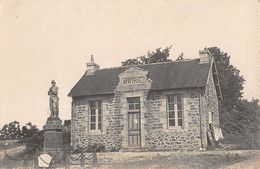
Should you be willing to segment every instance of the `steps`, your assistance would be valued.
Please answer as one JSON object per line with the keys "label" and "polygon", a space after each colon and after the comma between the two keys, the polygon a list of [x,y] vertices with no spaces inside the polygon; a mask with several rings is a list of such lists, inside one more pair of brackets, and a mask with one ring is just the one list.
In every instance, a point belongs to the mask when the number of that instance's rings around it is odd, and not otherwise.
{"label": "steps", "polygon": [[120,152],[147,152],[148,151],[147,148],[137,147],[130,147],[128,148],[121,148]]}

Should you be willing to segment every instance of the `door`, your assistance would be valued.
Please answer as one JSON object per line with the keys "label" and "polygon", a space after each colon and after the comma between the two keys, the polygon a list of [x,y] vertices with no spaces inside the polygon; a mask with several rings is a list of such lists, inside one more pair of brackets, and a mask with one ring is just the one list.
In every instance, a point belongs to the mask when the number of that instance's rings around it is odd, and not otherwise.
{"label": "door", "polygon": [[130,98],[126,99],[128,100],[128,145],[131,147],[137,147],[141,146],[141,135],[140,118],[140,98],[136,97],[134,98]]}
{"label": "door", "polygon": [[138,146],[142,145],[140,143],[140,113],[135,113],[129,112],[128,115],[128,142],[129,146]]}

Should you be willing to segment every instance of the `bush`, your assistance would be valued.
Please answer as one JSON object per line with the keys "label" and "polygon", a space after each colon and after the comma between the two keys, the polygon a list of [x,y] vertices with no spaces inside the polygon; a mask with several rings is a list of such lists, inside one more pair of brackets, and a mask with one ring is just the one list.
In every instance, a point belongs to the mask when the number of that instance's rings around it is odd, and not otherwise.
{"label": "bush", "polygon": [[113,152],[120,152],[118,151],[122,148],[118,147],[112,147],[110,151]]}
{"label": "bush", "polygon": [[73,154],[81,153],[83,150],[83,152],[87,152],[91,153],[92,152],[95,150],[97,151],[95,152],[100,152],[105,151],[105,146],[101,143],[98,144],[94,143],[96,144],[92,144],[85,146],[87,147],[84,147],[77,145],[77,148],[72,151]]}
{"label": "bush", "polygon": [[64,130],[62,133],[63,149],[64,147],[65,151],[69,151],[72,150],[71,141],[71,132],[67,130]]}
{"label": "bush", "polygon": [[95,149],[96,152],[100,152],[105,150],[105,146],[101,143],[97,144],[94,144],[88,145],[85,149],[86,152],[93,152]]}
{"label": "bush", "polygon": [[220,141],[223,144],[231,144],[235,145],[234,149],[244,150],[253,149],[259,149],[260,147],[258,144],[257,139],[257,138],[254,134],[250,133],[240,134],[235,134],[225,133],[223,132],[224,137],[225,139]]}
{"label": "bush", "polygon": [[43,130],[40,131],[31,136],[26,146],[25,153],[25,154],[29,154],[33,156],[34,155],[38,152],[43,150],[44,138],[43,134],[44,134]]}

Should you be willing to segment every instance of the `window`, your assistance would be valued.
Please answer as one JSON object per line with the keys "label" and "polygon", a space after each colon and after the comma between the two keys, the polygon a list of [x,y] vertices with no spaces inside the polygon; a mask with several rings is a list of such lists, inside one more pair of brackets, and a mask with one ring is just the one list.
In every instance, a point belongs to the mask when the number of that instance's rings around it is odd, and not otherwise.
{"label": "window", "polygon": [[101,111],[101,101],[90,101],[90,111],[91,109],[90,116],[90,130],[101,130],[101,118],[102,114]]}
{"label": "window", "polygon": [[208,112],[209,117],[208,115],[209,120],[209,124],[213,124],[213,112]]}
{"label": "window", "polygon": [[127,99],[128,103],[128,110],[131,111],[135,111],[139,112],[140,106],[140,98],[129,98]]}
{"label": "window", "polygon": [[209,128],[212,132],[213,128],[213,118],[214,120],[213,116],[213,112],[208,112],[208,118]]}
{"label": "window", "polygon": [[169,127],[173,127],[182,126],[183,124],[183,110],[182,95],[178,94],[180,95],[172,95],[168,96],[168,123]]}

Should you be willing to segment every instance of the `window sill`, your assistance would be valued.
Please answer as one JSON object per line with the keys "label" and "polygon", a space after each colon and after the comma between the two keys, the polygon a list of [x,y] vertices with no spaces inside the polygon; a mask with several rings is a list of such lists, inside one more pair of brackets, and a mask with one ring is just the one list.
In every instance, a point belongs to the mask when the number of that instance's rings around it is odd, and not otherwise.
{"label": "window sill", "polygon": [[168,131],[175,131],[186,130],[185,127],[177,126],[175,127],[168,127]]}
{"label": "window sill", "polygon": [[89,135],[102,135],[103,134],[101,130],[89,130]]}

